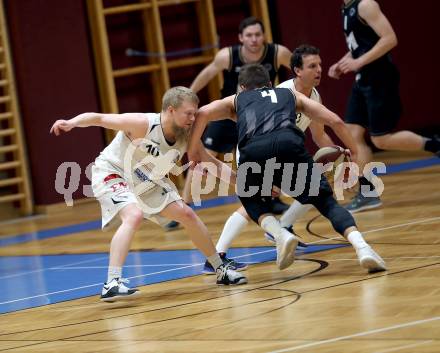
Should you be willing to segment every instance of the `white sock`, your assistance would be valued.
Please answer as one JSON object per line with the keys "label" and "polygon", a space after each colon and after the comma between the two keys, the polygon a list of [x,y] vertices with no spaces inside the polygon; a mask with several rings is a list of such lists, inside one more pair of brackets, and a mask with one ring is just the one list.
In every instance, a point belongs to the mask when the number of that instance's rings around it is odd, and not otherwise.
{"label": "white sock", "polygon": [[304,205],[299,202],[295,200],[290,206],[283,214],[280,219],[280,223],[282,227],[288,227],[294,224],[300,218],[306,214],[309,210],[313,208],[313,206],[309,204],[304,204]]}
{"label": "white sock", "polygon": [[260,226],[266,231],[266,232],[271,234],[275,239],[277,241],[280,237],[283,232],[283,229],[280,224],[278,220],[273,216],[267,216],[262,219]]}
{"label": "white sock", "polygon": [[110,283],[112,279],[119,278],[123,277],[122,276],[122,267],[109,266],[108,269],[108,274],[107,283]]}
{"label": "white sock", "polygon": [[349,233],[347,237],[348,240],[352,245],[355,249],[359,249],[365,247],[365,246],[369,246],[364,239],[362,235],[359,231],[353,231]]}
{"label": "white sock", "polygon": [[241,232],[245,226],[249,223],[247,219],[238,212],[234,212],[228,219],[225,224],[219,239],[217,243],[216,248],[219,253],[226,253],[228,250],[232,242]]}
{"label": "white sock", "polygon": [[212,265],[215,270],[223,264],[223,262],[218,253],[216,253],[212,255],[207,257],[208,262]]}

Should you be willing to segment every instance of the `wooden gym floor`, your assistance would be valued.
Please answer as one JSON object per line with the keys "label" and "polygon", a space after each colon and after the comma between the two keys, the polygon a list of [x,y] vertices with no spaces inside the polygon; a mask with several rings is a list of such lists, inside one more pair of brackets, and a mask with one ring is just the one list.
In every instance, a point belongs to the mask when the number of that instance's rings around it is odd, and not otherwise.
{"label": "wooden gym floor", "polygon": [[[244,232],[233,244],[231,255],[241,261],[252,263],[247,271],[249,284],[236,287],[216,287],[214,276],[201,275],[203,259],[189,241],[183,230],[165,233],[147,221],[137,235],[124,273],[142,290],[141,296],[131,302],[108,304],[99,302],[98,296],[106,273],[108,243],[112,234],[102,233],[98,228],[99,211],[96,203],[90,203],[49,216],[0,223],[0,278],[3,285],[0,293],[0,351],[21,352],[320,352],[400,352],[440,352],[440,182],[440,162],[426,154],[410,154],[382,153],[375,157],[393,165],[392,173],[381,177],[385,185],[382,208],[356,214],[355,218],[366,239],[387,262],[389,271],[368,275],[358,264],[354,250],[345,243],[315,211],[309,212],[294,228],[313,247],[310,252],[298,255],[295,263],[286,271],[279,271],[274,263],[275,252],[256,225],[249,225]],[[238,205],[227,198],[224,205],[201,209],[198,213],[205,222],[216,240],[226,219]]]}

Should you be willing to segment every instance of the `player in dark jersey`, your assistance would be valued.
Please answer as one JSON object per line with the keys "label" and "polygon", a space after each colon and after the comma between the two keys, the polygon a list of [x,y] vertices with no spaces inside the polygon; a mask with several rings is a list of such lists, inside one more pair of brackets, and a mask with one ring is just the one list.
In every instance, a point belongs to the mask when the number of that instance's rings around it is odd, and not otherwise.
{"label": "player in dark jersey", "polygon": [[[238,85],[238,75],[241,67],[248,63],[258,63],[264,65],[269,72],[271,81],[274,82],[280,66],[290,67],[290,59],[292,52],[282,45],[265,42],[264,29],[263,23],[258,19],[254,17],[248,17],[240,22],[238,37],[240,44],[229,47],[222,48],[216,55],[213,61],[200,72],[191,85],[190,88],[196,93],[202,89],[219,73],[223,73],[223,87],[221,91],[221,97],[223,98],[236,93]],[[237,144],[237,134],[234,122],[224,117],[225,119],[213,122],[208,126],[204,135],[203,142],[206,148],[215,156],[221,153],[229,153],[233,151]],[[187,176],[182,194],[184,201],[188,203],[191,201],[191,184],[192,174],[190,171]],[[272,206],[273,210],[276,214],[280,214],[286,210],[288,206],[280,201],[278,197],[272,201]],[[174,221],[166,225],[166,229],[174,229],[179,225]]]}
{"label": "player in dark jersey", "polygon": [[[213,61],[199,73],[190,87],[196,93],[206,86],[217,74],[222,73],[224,82],[221,92],[221,98],[236,94],[238,86],[238,75],[242,66],[249,63],[258,63],[263,65],[269,72],[271,82],[274,82],[277,75],[278,69],[281,65],[289,68],[291,53],[287,48],[281,45],[265,42],[264,27],[261,21],[254,17],[249,17],[240,22],[238,37],[240,44],[229,47],[222,48],[216,55]],[[237,136],[234,122],[224,117],[224,120],[217,121],[209,125],[204,135],[203,142],[206,148],[215,154],[220,153],[231,152],[237,144]]]}
{"label": "player in dark jersey", "polygon": [[188,150],[190,160],[197,162],[201,159],[199,155],[201,148],[200,138],[208,122],[228,116],[237,121],[239,157],[239,168],[237,174],[237,193],[249,216],[267,232],[273,235],[276,241],[277,253],[277,265],[281,270],[293,264],[295,250],[298,240],[295,235],[282,228],[278,220],[272,215],[269,200],[273,187],[279,188],[285,193],[293,196],[303,204],[311,204],[317,208],[321,214],[330,220],[335,230],[346,238],[354,247],[361,265],[369,271],[379,271],[387,269],[385,263],[364,240],[362,235],[357,229],[355,221],[349,212],[338,204],[334,198],[330,185],[322,174],[313,172],[314,164],[304,145],[304,134],[295,124],[296,112],[301,112],[318,122],[329,126],[352,152],[353,161],[356,161],[356,146],[348,128],[338,116],[327,109],[323,105],[287,88],[272,88],[267,70],[262,65],[250,64],[242,68],[239,75],[239,82],[242,92],[208,104],[199,110],[193,129]]}
{"label": "player in dark jersey", "polygon": [[[399,94],[399,73],[391,59],[390,50],[397,45],[397,37],[391,25],[381,10],[377,2],[373,0],[344,0],[342,11],[343,28],[349,50],[343,58],[329,68],[329,77],[337,79],[342,75],[351,72],[356,72],[356,79],[353,86],[346,113],[345,120],[351,131],[358,146],[359,154],[359,169],[362,174],[365,165],[372,160],[372,153],[364,138],[365,131],[369,132],[373,144],[380,149],[387,150],[424,150],[436,153],[440,156],[440,141],[436,139],[428,139],[409,131],[394,131],[398,122],[401,111],[401,106]],[[380,207],[382,203],[371,182],[369,176],[361,174],[359,178],[359,191],[347,208],[351,212]],[[361,193],[361,189],[368,190],[369,198]]]}

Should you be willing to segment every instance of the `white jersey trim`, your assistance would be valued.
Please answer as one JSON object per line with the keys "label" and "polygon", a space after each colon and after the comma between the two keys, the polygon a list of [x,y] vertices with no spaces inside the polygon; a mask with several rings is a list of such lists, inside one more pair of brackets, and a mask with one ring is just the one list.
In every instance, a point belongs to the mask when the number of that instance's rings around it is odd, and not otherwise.
{"label": "white jersey trim", "polygon": [[[311,122],[311,120],[308,116],[303,113],[296,112],[296,126],[303,131],[305,131],[309,126]],[[296,90],[294,82],[294,79],[290,79],[283,82],[276,86],[278,88],[286,88],[293,89],[295,92]],[[320,103],[321,103],[321,99],[319,94],[316,88],[313,88],[311,94],[309,98]]]}

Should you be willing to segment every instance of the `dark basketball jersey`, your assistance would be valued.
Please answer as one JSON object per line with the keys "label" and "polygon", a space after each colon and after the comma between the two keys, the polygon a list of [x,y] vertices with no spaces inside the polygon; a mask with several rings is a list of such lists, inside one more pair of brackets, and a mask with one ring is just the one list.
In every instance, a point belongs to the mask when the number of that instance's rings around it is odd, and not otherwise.
{"label": "dark basketball jersey", "polygon": [[296,103],[295,98],[291,90],[286,88],[269,88],[268,87],[248,91],[244,91],[236,95],[235,106],[237,117],[238,143],[239,148],[243,147],[249,139],[275,131],[288,128],[293,129],[297,129],[295,124],[296,114]]}
{"label": "dark basketball jersey", "polygon": [[[354,0],[343,6],[342,7],[343,28],[347,44],[353,58],[358,58],[370,50],[378,41],[379,37],[369,25],[359,16],[358,7],[361,0]],[[388,53],[361,69],[361,71],[365,71],[369,68],[385,65],[389,65],[391,62],[391,55]]]}
{"label": "dark basketball jersey", "polygon": [[[241,67],[245,65],[245,63],[241,55],[241,45],[237,45],[229,47],[230,57],[230,63],[228,69],[223,71],[224,84],[221,92],[222,94],[222,98],[235,94],[237,92],[238,82],[238,77]],[[277,44],[270,43],[265,45],[265,48],[262,56],[257,63],[263,65],[268,71],[273,85],[275,78],[277,74],[277,69],[276,60],[278,47]]]}

